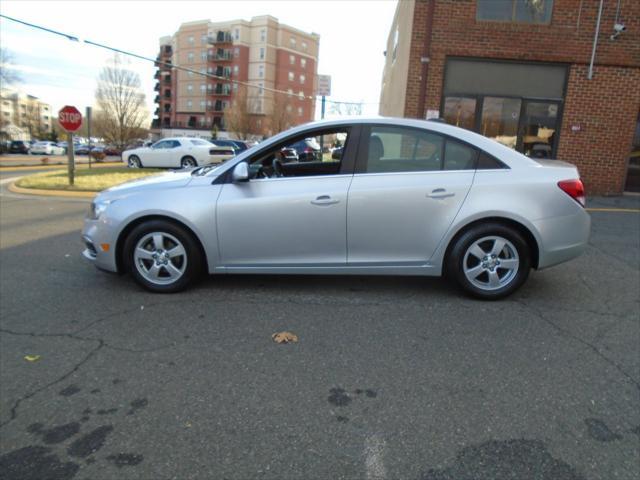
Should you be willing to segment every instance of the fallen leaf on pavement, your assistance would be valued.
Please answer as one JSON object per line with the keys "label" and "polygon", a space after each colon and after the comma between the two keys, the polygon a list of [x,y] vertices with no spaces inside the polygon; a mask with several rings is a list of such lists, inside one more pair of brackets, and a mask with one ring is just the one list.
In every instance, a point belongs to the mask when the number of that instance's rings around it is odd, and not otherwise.
{"label": "fallen leaf on pavement", "polygon": [[35,362],[39,360],[40,360],[41,356],[39,355],[27,355],[23,357],[25,358],[24,359],[29,362]]}
{"label": "fallen leaf on pavement", "polygon": [[279,344],[286,343],[294,343],[298,342],[298,336],[290,332],[285,331],[283,332],[274,333],[272,336],[273,341]]}

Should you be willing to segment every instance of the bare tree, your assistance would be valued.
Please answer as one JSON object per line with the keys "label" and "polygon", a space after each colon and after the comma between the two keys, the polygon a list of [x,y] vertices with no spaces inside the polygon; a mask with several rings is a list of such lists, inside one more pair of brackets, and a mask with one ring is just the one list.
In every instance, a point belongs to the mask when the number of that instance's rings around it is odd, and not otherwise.
{"label": "bare tree", "polygon": [[96,135],[104,138],[106,142],[114,144],[121,148],[126,146],[133,140],[139,138],[144,131],[143,125],[146,121],[148,116],[145,106],[145,96],[141,89],[140,77],[137,73],[128,68],[129,64],[124,62],[119,55],[115,55],[108,65],[104,67],[98,78],[98,86],[96,92],[96,101],[98,109],[94,113],[94,127]]}
{"label": "bare tree", "polygon": [[42,118],[42,113],[40,106],[35,102],[31,102],[26,105],[25,116],[22,117],[20,122],[22,127],[27,129],[31,139],[47,139],[50,133],[45,127]]}
{"label": "bare tree", "polygon": [[277,92],[275,92],[273,98],[270,112],[267,117],[272,136],[290,128],[293,123],[293,108],[291,100],[288,94]]}
{"label": "bare tree", "polygon": [[13,55],[8,49],[4,48],[0,48],[0,83],[3,86],[14,84],[20,82],[22,79],[18,72],[11,67],[15,64],[15,60]]}
{"label": "bare tree", "polygon": [[247,86],[240,85],[232,100],[224,111],[224,117],[227,130],[236,135],[241,140],[247,140],[251,135],[256,133],[256,122],[255,115],[257,103],[254,96],[249,95]]}

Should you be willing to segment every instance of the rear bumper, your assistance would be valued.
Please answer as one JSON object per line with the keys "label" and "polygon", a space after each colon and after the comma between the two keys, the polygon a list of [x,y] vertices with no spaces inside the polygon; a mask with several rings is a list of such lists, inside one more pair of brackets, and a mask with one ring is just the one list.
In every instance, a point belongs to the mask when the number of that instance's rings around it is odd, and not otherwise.
{"label": "rear bumper", "polygon": [[576,258],[584,252],[588,244],[590,234],[591,222],[589,214],[581,208],[575,215],[556,217],[544,219],[533,222],[540,236],[538,269],[543,269]]}

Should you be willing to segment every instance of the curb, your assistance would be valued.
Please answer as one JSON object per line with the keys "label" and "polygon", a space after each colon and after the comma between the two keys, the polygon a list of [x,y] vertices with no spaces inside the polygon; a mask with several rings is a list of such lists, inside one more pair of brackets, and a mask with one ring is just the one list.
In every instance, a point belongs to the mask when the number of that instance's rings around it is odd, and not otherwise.
{"label": "curb", "polygon": [[14,182],[9,184],[8,190],[14,193],[41,196],[67,197],[70,198],[93,198],[100,192],[76,191],[47,190],[39,189],[24,188],[16,186]]}
{"label": "curb", "polygon": [[[68,167],[67,164],[51,164],[47,165],[18,165],[14,166],[6,165],[0,165],[0,172],[5,171],[3,170],[20,171],[38,170],[47,169],[65,169]],[[111,167],[124,166],[123,162],[110,162],[108,163],[92,163],[92,168],[107,168]],[[83,168],[88,168],[88,164],[84,163],[76,164],[76,168],[80,167]]]}

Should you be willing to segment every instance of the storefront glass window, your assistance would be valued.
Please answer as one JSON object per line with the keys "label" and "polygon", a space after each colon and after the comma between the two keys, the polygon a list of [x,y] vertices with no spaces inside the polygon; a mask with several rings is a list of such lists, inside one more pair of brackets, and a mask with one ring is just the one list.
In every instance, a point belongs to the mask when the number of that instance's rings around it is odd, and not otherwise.
{"label": "storefront glass window", "polygon": [[485,97],[483,102],[481,132],[483,135],[493,139],[511,148],[516,148],[521,101],[520,99],[493,97]]}
{"label": "storefront glass window", "polygon": [[452,97],[446,97],[444,107],[443,117],[447,123],[453,125],[470,130],[474,130],[476,119],[475,113],[476,109],[476,98]]}

